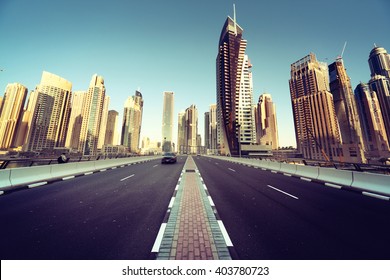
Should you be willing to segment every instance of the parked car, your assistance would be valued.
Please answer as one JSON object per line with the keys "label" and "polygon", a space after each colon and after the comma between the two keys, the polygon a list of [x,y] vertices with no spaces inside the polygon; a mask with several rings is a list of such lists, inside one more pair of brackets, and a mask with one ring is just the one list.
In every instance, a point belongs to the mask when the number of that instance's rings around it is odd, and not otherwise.
{"label": "parked car", "polygon": [[163,157],[161,161],[162,164],[167,163],[175,163],[177,162],[177,158],[175,154],[173,153],[167,152],[169,153],[165,153],[164,152]]}

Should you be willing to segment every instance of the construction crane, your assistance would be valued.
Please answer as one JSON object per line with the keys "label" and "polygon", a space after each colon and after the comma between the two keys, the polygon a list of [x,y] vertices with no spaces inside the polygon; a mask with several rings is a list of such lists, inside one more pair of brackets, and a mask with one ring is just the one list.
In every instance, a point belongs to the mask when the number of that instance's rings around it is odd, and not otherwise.
{"label": "construction crane", "polygon": [[341,54],[335,59],[338,60],[342,60],[343,56],[347,43],[347,41],[345,41]]}

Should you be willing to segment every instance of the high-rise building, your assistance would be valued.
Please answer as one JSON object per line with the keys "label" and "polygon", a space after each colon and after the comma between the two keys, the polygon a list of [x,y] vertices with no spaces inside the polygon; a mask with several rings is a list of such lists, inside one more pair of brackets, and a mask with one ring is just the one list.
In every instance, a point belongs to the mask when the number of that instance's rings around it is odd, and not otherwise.
{"label": "high-rise building", "polygon": [[19,130],[22,123],[22,119],[24,106],[28,90],[26,87],[18,83],[14,83],[12,84],[8,84],[6,88],[5,93],[2,104],[0,104],[0,149],[6,149],[16,147],[17,133]]}
{"label": "high-rise building", "polygon": [[386,78],[390,78],[390,56],[384,48],[375,46],[371,51],[369,57],[368,61],[371,73],[371,77],[373,77],[377,75],[385,76]]}
{"label": "high-rise building", "polygon": [[174,92],[169,91],[165,91],[164,93],[163,91],[163,106],[162,127],[162,148],[163,152],[167,152],[172,151],[173,143],[173,126],[174,104]]}
{"label": "high-rise building", "polygon": [[234,14],[234,19],[228,17],[222,29],[219,41],[218,53],[216,61],[217,77],[217,118],[218,148],[222,154],[239,155],[241,145],[246,144],[254,144],[256,140],[252,106],[253,102],[253,91],[251,67],[252,67],[248,57],[245,53],[247,41],[243,39],[243,29],[237,24]]}
{"label": "high-rise building", "polygon": [[[376,92],[379,103],[384,124],[384,128],[385,127],[388,140],[389,141],[390,141],[390,79],[389,79],[384,76],[379,75],[375,75],[370,79],[369,84],[371,90]],[[389,142],[389,146],[390,146],[390,142]]]}
{"label": "high-rise building", "polygon": [[217,108],[216,104],[212,104],[209,108],[209,125],[208,129],[209,139],[209,148],[208,148],[212,154],[217,154]]}
{"label": "high-rise building", "polygon": [[113,145],[117,145],[118,143],[118,136],[117,129],[119,121],[119,114],[118,112],[114,110],[110,110],[109,112],[108,110],[108,116],[106,129],[105,138],[104,144]]}
{"label": "high-rise building", "polygon": [[364,143],[362,137],[362,133],[354,95],[349,77],[346,72],[342,58],[340,56],[335,62],[329,65],[330,89],[333,96],[333,100],[340,130],[343,152],[343,156],[342,160],[349,162],[361,163],[365,162],[364,151]]}
{"label": "high-rise building", "polygon": [[68,124],[70,112],[70,107],[72,87],[72,83],[54,74],[44,71],[41,80],[40,84],[36,87],[34,95],[34,108],[28,135],[27,144],[27,151],[33,151],[52,150],[57,147],[65,147],[66,134],[68,130]]}
{"label": "high-rise building", "polygon": [[185,115],[186,117],[185,111],[178,113],[178,135],[177,144],[177,148],[180,154],[183,154],[187,152],[188,151],[184,148],[186,147],[185,140]]}
{"label": "high-rise building", "polygon": [[299,60],[291,65],[291,78],[289,81],[295,128],[297,147],[299,151],[303,153],[304,158],[320,160],[339,160],[342,152],[339,128],[332,95],[329,91],[329,81],[328,68],[325,63],[318,62],[314,54],[310,54]]}
{"label": "high-rise building", "polygon": [[81,131],[83,120],[83,109],[86,105],[85,103],[86,91],[74,91],[72,95],[71,110],[67,135],[66,140],[66,147],[70,148],[73,151],[77,151],[79,147],[80,143],[80,139]]}
{"label": "high-rise building", "polygon": [[278,136],[277,124],[276,113],[276,107],[272,100],[272,98],[270,94],[265,93],[260,96],[257,104],[255,108],[256,139],[257,144],[262,145],[268,145],[272,146],[272,149],[279,149]]}
{"label": "high-rise building", "polygon": [[134,96],[130,96],[125,102],[123,119],[122,128],[121,141],[121,145],[128,147],[130,152],[135,153],[139,153],[140,136],[142,120],[143,106],[143,98],[141,92],[136,91]]}
{"label": "high-rise building", "polygon": [[186,109],[185,112],[185,137],[184,135],[185,143],[185,148],[188,154],[189,153],[197,153],[198,151],[198,144],[197,140],[198,132],[198,111],[195,105],[192,105]]}
{"label": "high-rise building", "polygon": [[104,122],[105,118],[104,117],[104,110],[109,105],[105,103],[109,100],[107,100],[106,95],[106,91],[103,77],[96,74],[95,73],[92,77],[88,90],[85,97],[82,116],[82,125],[81,129],[79,147],[79,151],[84,155],[89,155],[94,156],[98,154],[98,149],[100,145],[104,140],[105,133],[105,128],[106,124]]}
{"label": "high-rise building", "polygon": [[206,149],[210,149],[210,130],[209,132],[210,126],[210,112],[205,112],[204,115],[204,131],[205,147]]}
{"label": "high-rise building", "polygon": [[361,124],[363,137],[367,151],[367,158],[389,157],[389,147],[388,140],[379,102],[376,92],[371,90],[367,84],[361,83],[355,88],[354,94],[355,92],[357,106]]}

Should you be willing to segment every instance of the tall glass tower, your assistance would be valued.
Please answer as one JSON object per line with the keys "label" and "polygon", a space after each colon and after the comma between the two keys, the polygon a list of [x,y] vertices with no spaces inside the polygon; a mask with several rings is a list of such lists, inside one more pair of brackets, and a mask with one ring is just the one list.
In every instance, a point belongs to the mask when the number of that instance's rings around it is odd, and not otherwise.
{"label": "tall glass tower", "polygon": [[174,104],[174,92],[169,91],[165,91],[164,93],[163,91],[163,106],[162,127],[162,148],[163,152],[167,152],[172,151],[173,137],[173,126]]}
{"label": "tall glass tower", "polygon": [[232,155],[238,155],[241,144],[251,144],[255,143],[255,130],[252,107],[253,101],[253,91],[251,67],[252,67],[248,57],[245,53],[247,44],[247,41],[242,38],[243,30],[236,22],[234,14],[234,19],[228,17],[222,29],[219,41],[218,54],[216,59],[217,89],[217,122],[218,148],[221,154]]}
{"label": "tall glass tower", "polygon": [[129,148],[130,152],[134,153],[138,153],[139,151],[140,136],[142,120],[143,106],[143,98],[141,92],[136,91],[134,96],[129,97],[126,101],[124,108],[123,120],[122,129],[121,140],[121,144]]}
{"label": "tall glass tower", "polygon": [[359,117],[356,104],[355,99],[350,80],[346,72],[342,58],[340,56],[335,62],[329,65],[330,86],[330,90],[333,96],[336,114],[339,124],[342,144],[344,161],[359,163],[365,162],[364,151],[365,150],[364,145]]}

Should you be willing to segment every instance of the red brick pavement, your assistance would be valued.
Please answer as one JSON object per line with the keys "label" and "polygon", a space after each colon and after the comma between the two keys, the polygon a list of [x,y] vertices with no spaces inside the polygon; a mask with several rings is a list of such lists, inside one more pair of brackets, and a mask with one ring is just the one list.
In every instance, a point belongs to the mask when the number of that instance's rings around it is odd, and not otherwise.
{"label": "red brick pavement", "polygon": [[[170,254],[170,259],[183,260],[207,260],[218,259],[218,255],[212,234],[200,191],[198,174],[194,172],[185,172],[183,175],[183,192],[179,210],[178,218],[176,224],[172,246]],[[192,169],[193,171],[196,167],[192,158],[188,157],[185,167],[186,170]]]}

